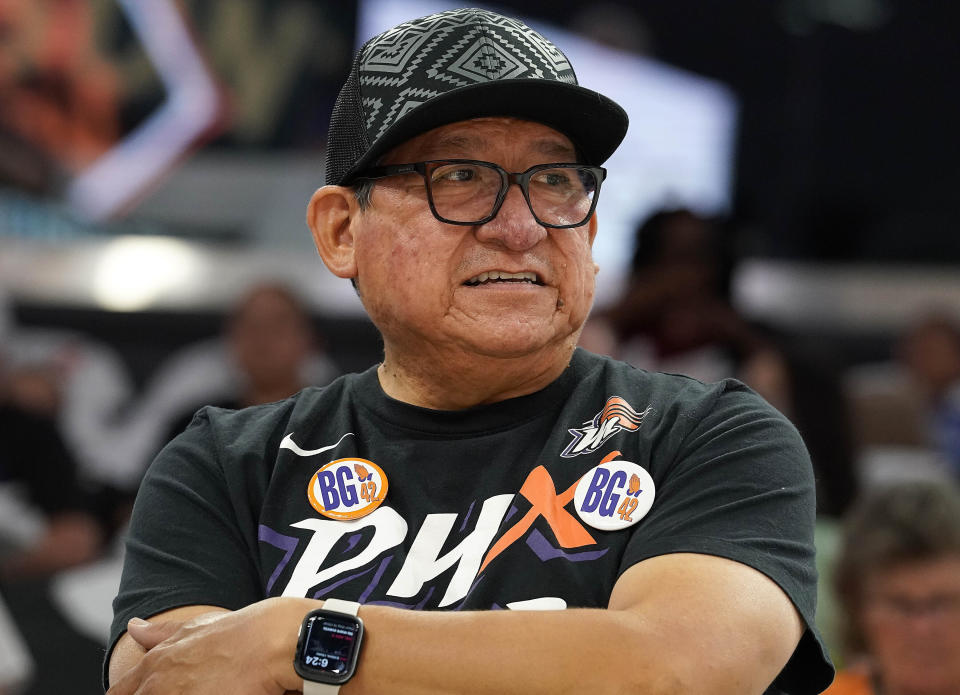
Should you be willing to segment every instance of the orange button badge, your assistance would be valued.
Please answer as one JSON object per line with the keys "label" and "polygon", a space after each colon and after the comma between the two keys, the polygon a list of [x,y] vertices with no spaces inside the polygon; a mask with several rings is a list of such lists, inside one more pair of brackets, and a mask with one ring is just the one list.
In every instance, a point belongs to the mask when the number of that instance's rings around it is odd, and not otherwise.
{"label": "orange button badge", "polygon": [[320,468],[312,477],[309,483],[307,492],[310,503],[321,515],[338,520],[347,520],[360,518],[374,511],[384,501],[388,488],[388,482],[384,471],[376,464],[369,460],[358,458],[346,458],[333,461]]}

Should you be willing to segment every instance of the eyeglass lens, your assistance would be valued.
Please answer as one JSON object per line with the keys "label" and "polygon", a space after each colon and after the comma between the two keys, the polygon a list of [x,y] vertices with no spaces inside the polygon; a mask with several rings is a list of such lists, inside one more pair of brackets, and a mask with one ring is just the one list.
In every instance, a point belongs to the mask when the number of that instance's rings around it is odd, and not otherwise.
{"label": "eyeglass lens", "polygon": [[960,615],[960,594],[954,593],[944,593],[921,598],[917,598],[902,596],[881,596],[873,599],[873,607],[884,616],[903,618],[920,616],[943,617]]}
{"label": "eyeglass lens", "polygon": [[[508,184],[505,173],[489,164],[428,162],[425,177],[436,213],[441,217],[453,222],[468,223],[477,222],[492,215],[502,191]],[[588,169],[575,167],[558,167],[534,170],[527,178],[526,192],[532,212],[542,223],[561,226],[582,224],[587,220],[598,185],[594,173]]]}

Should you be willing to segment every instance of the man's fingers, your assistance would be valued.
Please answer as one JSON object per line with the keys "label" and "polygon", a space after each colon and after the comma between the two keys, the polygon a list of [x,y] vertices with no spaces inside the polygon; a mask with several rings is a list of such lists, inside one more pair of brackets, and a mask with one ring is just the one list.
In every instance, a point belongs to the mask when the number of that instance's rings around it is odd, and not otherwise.
{"label": "man's fingers", "polygon": [[167,621],[149,622],[136,617],[129,621],[127,626],[128,634],[139,644],[148,651],[171,636],[179,629],[182,623],[175,621]]}

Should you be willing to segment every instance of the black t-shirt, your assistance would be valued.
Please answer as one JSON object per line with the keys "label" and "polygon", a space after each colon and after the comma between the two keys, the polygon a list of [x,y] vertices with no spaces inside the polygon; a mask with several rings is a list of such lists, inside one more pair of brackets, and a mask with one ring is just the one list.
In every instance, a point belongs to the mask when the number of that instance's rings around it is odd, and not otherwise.
{"label": "black t-shirt", "polygon": [[[755,568],[773,579],[790,596],[809,628],[775,686],[788,693],[817,693],[829,684],[833,671],[814,625],[816,590],[813,538],[815,500],[810,463],[799,435],[786,419],[740,383],[730,380],[709,386],[685,377],[650,373],[578,349],[562,377],[538,393],[461,411],[434,411],[395,401],[382,392],[375,369],[341,378],[324,388],[310,388],[283,402],[236,411],[202,409],[189,428],[162,451],[147,473],[134,508],[120,593],[115,601],[111,644],[120,637],[128,620],[184,605],[211,604],[235,610],[269,596],[328,597],[424,610],[606,607],[615,582],[626,569],[647,558],[677,551],[724,556]],[[647,471],[656,487],[650,512],[625,529],[601,530],[585,522],[584,509],[608,506],[611,519],[630,512],[628,496],[644,492],[624,477],[620,496],[611,495],[614,475],[595,476],[603,461],[629,461]],[[594,482],[586,502],[573,494],[582,478]]]}

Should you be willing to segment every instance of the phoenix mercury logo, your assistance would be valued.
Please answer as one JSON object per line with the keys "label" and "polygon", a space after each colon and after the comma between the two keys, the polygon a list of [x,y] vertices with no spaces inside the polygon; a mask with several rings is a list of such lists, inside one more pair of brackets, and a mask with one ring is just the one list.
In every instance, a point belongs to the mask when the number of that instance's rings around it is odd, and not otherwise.
{"label": "phoenix mercury logo", "polygon": [[611,396],[607,401],[603,409],[590,420],[583,423],[583,427],[567,430],[573,435],[573,439],[562,453],[562,457],[571,458],[579,455],[596,451],[611,437],[622,430],[635,431],[639,429],[646,415],[653,409],[649,406],[642,412],[638,414],[626,400],[618,396]]}

